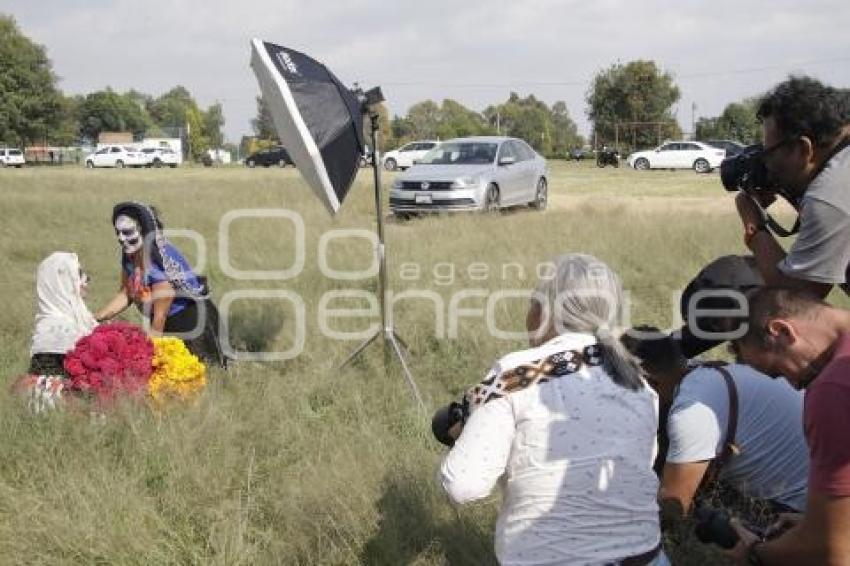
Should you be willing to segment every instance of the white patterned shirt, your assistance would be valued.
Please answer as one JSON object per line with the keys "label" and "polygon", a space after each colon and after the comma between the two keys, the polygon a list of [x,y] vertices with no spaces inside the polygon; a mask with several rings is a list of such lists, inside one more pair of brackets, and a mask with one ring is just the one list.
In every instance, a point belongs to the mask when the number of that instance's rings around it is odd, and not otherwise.
{"label": "white patterned shirt", "polygon": [[[646,552],[660,543],[657,501],[658,481],[651,467],[656,453],[658,403],[656,394],[647,386],[636,392],[616,385],[601,366],[582,366],[577,372],[554,378],[490,401],[472,412],[462,433],[442,464],[439,475],[443,487],[454,502],[462,503],[487,497],[497,482],[503,486],[503,500],[496,527],[495,548],[501,565],[603,564]],[[596,342],[590,335],[566,333],[537,348],[511,353],[498,361],[487,377],[540,360],[564,350],[582,350]]]}

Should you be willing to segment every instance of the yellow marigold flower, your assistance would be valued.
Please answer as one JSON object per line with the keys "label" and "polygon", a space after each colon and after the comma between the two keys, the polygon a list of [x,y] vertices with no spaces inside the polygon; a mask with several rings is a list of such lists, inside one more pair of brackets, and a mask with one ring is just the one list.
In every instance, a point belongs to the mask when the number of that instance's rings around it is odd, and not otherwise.
{"label": "yellow marigold flower", "polygon": [[152,362],[153,370],[148,386],[150,395],[155,401],[160,402],[173,397],[183,400],[189,399],[206,386],[206,366],[188,350],[182,340],[174,337],[158,337],[153,339],[154,347],[154,354]]}

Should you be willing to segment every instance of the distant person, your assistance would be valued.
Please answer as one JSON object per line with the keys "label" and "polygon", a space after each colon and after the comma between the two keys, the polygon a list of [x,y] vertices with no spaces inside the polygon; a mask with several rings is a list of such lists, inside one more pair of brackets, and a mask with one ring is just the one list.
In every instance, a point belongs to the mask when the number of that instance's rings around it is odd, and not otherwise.
{"label": "distant person", "polygon": [[136,305],[150,323],[150,331],[155,335],[177,335],[183,339],[190,351],[205,360],[223,366],[227,365],[219,342],[217,309],[209,297],[207,286],[192,270],[185,258],[165,237],[162,224],[154,208],[139,202],[124,202],[113,207],[112,221],[121,251],[121,289],[108,304],[96,313],[97,321],[112,319],[132,304]]}
{"label": "distant person", "polygon": [[66,376],[63,365],[65,354],[73,348],[79,339],[89,334],[97,324],[85,303],[88,277],[82,269],[76,254],[67,252],[54,252],[39,264],[36,276],[36,314],[31,346],[30,374],[41,375]]}
{"label": "distant person", "polygon": [[657,497],[658,481],[651,467],[656,447],[657,395],[645,384],[639,364],[612,333],[622,314],[623,293],[619,279],[607,266],[592,256],[576,254],[557,258],[554,278],[541,280],[531,302],[527,319],[531,348],[503,356],[470,395],[471,413],[440,469],[441,484],[453,501],[463,503],[486,497],[499,481],[504,491],[495,534],[495,553],[502,565],[561,564],[669,564],[661,549]]}

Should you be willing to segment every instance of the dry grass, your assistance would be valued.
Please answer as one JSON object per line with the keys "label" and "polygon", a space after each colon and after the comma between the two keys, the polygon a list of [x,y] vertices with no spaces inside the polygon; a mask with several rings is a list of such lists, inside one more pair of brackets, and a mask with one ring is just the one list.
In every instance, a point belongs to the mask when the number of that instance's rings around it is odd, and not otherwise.
{"label": "dry grass", "polygon": [[[0,392],[0,562],[25,564],[491,564],[495,501],[456,511],[446,503],[433,478],[443,449],[430,437],[429,412],[481,377],[494,358],[522,344],[488,337],[482,318],[461,319],[457,339],[435,338],[433,307],[426,301],[402,301],[397,308],[397,327],[411,345],[413,369],[429,408],[418,412],[395,365],[386,370],[377,347],[343,373],[335,368],[356,343],[322,338],[317,323],[319,297],[332,289],[375,290],[374,280],[332,282],[317,267],[317,240],[329,228],[373,228],[370,176],[365,170],[338,218],[329,218],[293,171],[225,169],[90,171],[77,169],[0,171],[0,201],[4,215],[0,231],[0,373],[10,378],[25,371],[33,310],[34,271],[38,262],[52,250],[76,250],[94,279],[89,304],[99,306],[117,287],[117,251],[109,221],[112,204],[134,197],[160,206],[167,226],[195,229],[205,237],[210,255],[207,267],[217,297],[239,289],[285,289],[299,294],[305,301],[307,338],[304,352],[294,360],[269,364],[239,363],[227,374],[215,372],[203,397],[193,406],[154,413],[143,407],[123,406],[98,423],[81,410],[31,417],[11,394]],[[672,296],[709,258],[743,251],[737,218],[715,175],[698,176],[691,172],[641,173],[557,162],[552,167],[552,207],[544,214],[524,210],[493,216],[436,216],[387,225],[392,288],[435,291],[448,304],[453,294],[466,288],[526,289],[534,285],[534,266],[562,253],[584,250],[605,260],[619,272],[632,295],[634,323],[672,324]],[[284,207],[301,213],[306,225],[306,262],[302,274],[288,281],[236,281],[224,276],[218,258],[220,217],[234,208]],[[233,225],[231,262],[241,269],[286,268],[294,255],[294,231],[285,221],[245,221]],[[272,307],[252,331],[251,318],[264,310],[262,301],[233,314],[252,343],[289,347],[294,337],[295,315],[286,304]],[[336,270],[368,266],[372,253],[366,241],[351,240],[330,245],[330,262]],[[524,318],[524,300],[502,302],[496,314],[501,327],[518,330]],[[363,329],[369,321],[335,322],[338,328]],[[479,280],[475,263],[488,264],[491,276]],[[418,280],[401,268],[419,264]],[[484,300],[468,299],[465,306],[484,306]],[[193,257],[189,241],[176,241]],[[449,263],[456,276],[448,282]]]}

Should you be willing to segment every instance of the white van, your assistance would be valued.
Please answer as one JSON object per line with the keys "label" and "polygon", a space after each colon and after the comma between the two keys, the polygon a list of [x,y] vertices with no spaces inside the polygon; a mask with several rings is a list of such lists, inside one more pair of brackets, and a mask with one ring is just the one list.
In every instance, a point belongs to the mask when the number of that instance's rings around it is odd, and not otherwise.
{"label": "white van", "polygon": [[25,165],[25,160],[23,151],[21,149],[13,148],[0,148],[0,167],[13,166],[19,168]]}

